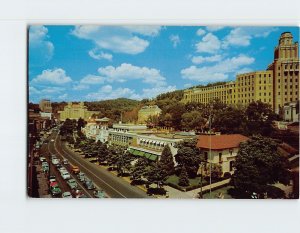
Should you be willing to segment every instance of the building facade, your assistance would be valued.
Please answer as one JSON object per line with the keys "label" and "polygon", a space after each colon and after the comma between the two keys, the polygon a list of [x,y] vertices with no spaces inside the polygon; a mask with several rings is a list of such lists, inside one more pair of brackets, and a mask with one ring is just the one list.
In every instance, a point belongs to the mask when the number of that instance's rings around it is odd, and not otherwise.
{"label": "building facade", "polygon": [[73,119],[77,120],[80,118],[81,118],[87,121],[93,114],[97,114],[100,112],[95,111],[91,111],[87,110],[87,107],[83,105],[85,104],[83,102],[77,103],[79,104],[70,102],[65,106],[63,111],[58,111],[58,112],[60,116],[60,121],[64,121],[68,118],[69,119]]}
{"label": "building facade", "polygon": [[196,102],[206,104],[210,103],[215,99],[219,99],[221,102],[232,105],[239,105],[246,106],[253,101],[260,101],[264,103],[270,104],[273,109],[278,114],[285,104],[290,102],[299,101],[299,94],[298,90],[299,86],[299,57],[298,42],[293,42],[293,38],[292,34],[288,32],[281,33],[278,46],[274,49],[274,59],[271,65],[264,71],[258,71],[247,73],[237,75],[236,80],[221,84],[222,85],[213,85],[188,89],[184,91],[184,95],[182,102],[186,103],[191,102]]}
{"label": "building facade", "polygon": [[285,104],[283,107],[283,118],[285,121],[294,122],[299,122],[299,102],[290,102],[292,103]]}
{"label": "building facade", "polygon": [[145,106],[141,108],[138,112],[138,123],[141,124],[145,124],[149,117],[152,116],[158,116],[160,115],[162,111],[157,105],[152,105],[154,106]]}
{"label": "building facade", "polygon": [[[204,156],[208,166],[209,163],[221,165],[223,175],[226,172],[233,174],[234,170],[234,164],[239,148],[240,143],[247,141],[249,138],[239,134],[233,134],[229,135],[200,135],[198,139],[197,147],[199,148],[201,152]],[[211,155],[210,153],[211,150]]]}
{"label": "building facade", "polygon": [[274,94],[273,98],[274,104],[274,109],[278,114],[284,105],[290,102],[299,101],[299,91],[298,93],[299,85],[299,49],[298,42],[293,42],[293,35],[289,32],[282,33],[277,46],[274,51],[274,61],[269,65],[268,70],[273,71],[273,84]]}
{"label": "building facade", "polygon": [[51,113],[52,113],[52,108],[50,100],[46,99],[42,99],[39,103],[39,107],[42,112]]}

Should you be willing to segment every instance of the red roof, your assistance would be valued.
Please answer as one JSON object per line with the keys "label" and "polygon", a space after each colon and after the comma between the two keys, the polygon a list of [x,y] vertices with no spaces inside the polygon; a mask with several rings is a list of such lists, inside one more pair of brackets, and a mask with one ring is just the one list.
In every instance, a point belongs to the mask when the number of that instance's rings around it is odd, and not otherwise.
{"label": "red roof", "polygon": [[199,148],[205,149],[209,149],[210,147],[210,136],[211,138],[211,149],[213,150],[217,150],[233,148],[238,148],[240,143],[248,140],[249,138],[240,134],[232,134],[228,135],[201,135],[198,137],[198,141],[197,146]]}

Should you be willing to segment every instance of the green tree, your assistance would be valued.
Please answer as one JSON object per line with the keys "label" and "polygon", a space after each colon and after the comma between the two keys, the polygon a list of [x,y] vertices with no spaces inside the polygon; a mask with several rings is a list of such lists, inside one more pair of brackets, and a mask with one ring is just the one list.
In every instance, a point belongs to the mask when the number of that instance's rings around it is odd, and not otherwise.
{"label": "green tree", "polygon": [[135,181],[139,181],[146,175],[148,170],[147,168],[148,166],[148,162],[146,158],[144,157],[142,157],[137,160],[132,169],[131,175],[133,180]]}
{"label": "green tree", "polygon": [[79,118],[77,122],[77,131],[81,131],[81,127],[82,129],[84,127],[86,122],[83,120],[85,119]]}
{"label": "green tree", "polygon": [[216,180],[220,178],[221,177],[223,172],[222,171],[222,166],[218,164],[211,164],[211,173],[210,172],[210,165],[208,165],[208,167],[207,174],[211,174],[211,178],[213,179],[211,180]]}
{"label": "green tree", "polygon": [[169,176],[170,175],[174,174],[175,168],[174,168],[175,166],[172,153],[170,147],[167,145],[166,145],[163,150],[161,155],[160,158],[159,162],[162,167],[166,172]]}
{"label": "green tree", "polygon": [[249,104],[247,108],[245,113],[247,126],[246,131],[249,135],[255,135],[260,134],[264,136],[268,136],[272,133],[274,129],[272,124],[275,119],[276,119],[276,115],[273,111],[270,105],[267,104],[260,101],[256,102],[253,102]]}
{"label": "green tree", "polygon": [[190,130],[202,131],[203,128],[206,122],[206,120],[204,119],[199,111],[195,111],[195,110],[193,111],[184,113],[182,116],[181,124],[183,129]]}
{"label": "green tree", "polygon": [[290,177],[288,169],[288,162],[287,158],[278,153],[277,145],[272,139],[259,136],[255,136],[246,142],[241,143],[239,151],[237,155],[235,164],[236,170],[233,176],[234,185],[235,189],[242,193],[246,194],[250,194],[254,192],[261,194],[268,190],[268,185],[271,185],[277,182],[280,182],[284,184],[288,184]]}
{"label": "green tree", "polygon": [[181,170],[180,177],[179,175],[179,180],[178,184],[181,186],[189,186],[189,181],[187,172],[185,166],[183,166]]}
{"label": "green tree", "polygon": [[196,177],[201,161],[204,161],[204,159],[200,153],[199,149],[196,146],[196,140],[185,140],[177,144],[178,150],[178,151],[176,155],[175,154],[175,159],[179,166],[180,167],[186,166],[184,167],[186,168],[189,178],[193,178]]}
{"label": "green tree", "polygon": [[146,176],[148,181],[157,185],[157,188],[160,188],[163,184],[163,183],[167,178],[168,177],[167,174],[163,168],[159,163],[154,163],[149,169]]}
{"label": "green tree", "polygon": [[245,127],[245,123],[246,119],[244,111],[240,109],[232,107],[228,107],[222,111],[217,112],[214,119],[213,124],[213,128],[215,128],[217,132],[218,131],[219,131],[223,134],[225,134],[244,133]]}

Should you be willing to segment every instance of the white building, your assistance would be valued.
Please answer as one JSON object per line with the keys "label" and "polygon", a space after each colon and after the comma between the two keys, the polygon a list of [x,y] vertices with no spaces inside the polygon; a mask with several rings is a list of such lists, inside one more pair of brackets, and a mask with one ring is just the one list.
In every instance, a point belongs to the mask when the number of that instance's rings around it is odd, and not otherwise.
{"label": "white building", "polygon": [[[204,155],[207,163],[217,164],[221,165],[223,174],[226,172],[233,174],[234,168],[234,162],[238,152],[240,143],[248,140],[249,138],[245,136],[238,134],[232,134],[228,135],[200,135],[198,139],[197,147],[199,148]],[[210,147],[211,149],[211,156],[210,153]]]}
{"label": "white building", "polygon": [[283,106],[283,118],[285,121],[294,122],[299,122],[299,104],[297,108],[297,102],[290,102]]}

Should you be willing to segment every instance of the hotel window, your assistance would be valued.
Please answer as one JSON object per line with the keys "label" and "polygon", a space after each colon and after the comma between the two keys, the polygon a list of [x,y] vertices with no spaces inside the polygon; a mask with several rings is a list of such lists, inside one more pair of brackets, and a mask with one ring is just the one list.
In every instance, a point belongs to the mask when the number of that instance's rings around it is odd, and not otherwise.
{"label": "hotel window", "polygon": [[292,98],[290,98],[290,101],[292,101]]}
{"label": "hotel window", "polygon": [[266,90],[266,87],[264,87],[264,90]]}
{"label": "hotel window", "polygon": [[269,96],[271,96],[271,92],[269,92]]}
{"label": "hotel window", "polygon": [[290,95],[292,95],[292,92],[290,92]]}
{"label": "hotel window", "polygon": [[266,77],[266,74],[264,74],[264,77]]}
{"label": "hotel window", "polygon": [[266,96],[266,93],[264,93],[264,96]]}
{"label": "hotel window", "polygon": [[280,76],[280,73],[278,73],[278,76]]}
{"label": "hotel window", "polygon": [[280,83],[280,79],[278,79],[278,83]]}

